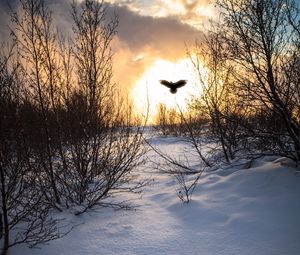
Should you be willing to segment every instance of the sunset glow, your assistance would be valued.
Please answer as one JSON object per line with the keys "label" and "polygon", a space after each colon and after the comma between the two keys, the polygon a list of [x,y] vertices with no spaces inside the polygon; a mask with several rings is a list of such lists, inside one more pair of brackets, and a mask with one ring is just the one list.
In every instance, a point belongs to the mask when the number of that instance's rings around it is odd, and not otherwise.
{"label": "sunset glow", "polygon": [[135,0],[129,1],[107,0],[108,2],[122,6],[126,6],[129,10],[142,16],[149,16],[155,18],[164,18],[169,17],[178,18],[181,22],[192,26],[197,29],[203,29],[203,24],[207,24],[208,18],[215,18],[216,14],[214,7],[208,0],[201,1],[193,0],[162,0],[140,1]]}
{"label": "sunset glow", "polygon": [[[139,114],[146,115],[149,109],[149,121],[153,123],[154,118],[157,113],[157,107],[160,103],[164,104],[169,108],[179,107],[183,111],[187,109],[188,104],[187,102],[191,97],[193,95],[199,94],[199,87],[197,87],[197,80],[196,75],[193,71],[192,63],[189,58],[186,58],[173,62],[160,59],[153,64],[136,83],[131,93],[132,98],[136,107],[136,109]],[[177,94],[171,94],[168,88],[160,84],[161,79],[174,82],[181,80],[187,80],[187,84],[183,87],[178,89]]]}

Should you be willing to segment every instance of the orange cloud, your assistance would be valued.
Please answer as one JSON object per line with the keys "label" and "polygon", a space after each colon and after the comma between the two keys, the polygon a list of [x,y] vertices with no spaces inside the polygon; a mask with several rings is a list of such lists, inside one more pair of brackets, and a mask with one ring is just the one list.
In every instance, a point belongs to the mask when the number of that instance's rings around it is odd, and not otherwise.
{"label": "orange cloud", "polygon": [[[130,90],[147,69],[158,59],[162,59],[172,61],[176,61],[186,56],[186,45],[193,45],[196,39],[201,39],[202,33],[198,27],[189,25],[188,20],[198,24],[198,20],[204,20],[204,17],[198,16],[196,12],[199,8],[207,5],[207,0],[198,1],[188,0],[162,0],[148,1],[126,0],[120,1],[110,0],[111,3],[107,3],[107,19],[109,22],[109,17],[117,14],[119,18],[119,22],[118,32],[112,44],[112,48],[114,52],[114,80],[118,83],[123,91]],[[60,33],[67,37],[72,37],[72,20],[70,12],[70,4],[71,0],[46,0],[46,3],[53,12],[54,27],[57,27]],[[9,36],[8,26],[4,25],[9,23],[8,9],[6,0],[0,0],[0,20],[2,25],[0,29],[0,36],[3,39]],[[15,9],[17,7],[19,0],[11,0],[10,3]],[[76,0],[79,4],[81,0]]]}
{"label": "orange cloud", "polygon": [[186,56],[186,45],[193,45],[196,39],[201,39],[203,35],[202,32],[186,24],[181,23],[176,17],[162,17],[162,18],[146,16],[142,16],[135,12],[124,6],[119,6],[112,9],[119,17],[119,22],[118,33],[113,43],[114,57],[114,62],[115,80],[119,83],[121,88],[127,88],[130,90],[134,85],[136,80],[140,78],[143,73],[158,59],[163,59],[171,61],[176,61]]}

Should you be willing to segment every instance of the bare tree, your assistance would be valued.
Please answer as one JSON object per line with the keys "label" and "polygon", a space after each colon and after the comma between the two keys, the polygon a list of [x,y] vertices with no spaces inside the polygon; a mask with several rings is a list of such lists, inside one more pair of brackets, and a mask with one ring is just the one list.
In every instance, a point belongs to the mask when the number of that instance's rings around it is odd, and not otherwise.
{"label": "bare tree", "polygon": [[[51,218],[53,208],[60,211],[65,207],[76,207],[76,214],[81,214],[97,205],[124,208],[129,205],[113,197],[122,192],[139,192],[145,181],[137,181],[133,169],[143,162],[143,156],[145,152],[142,123],[134,118],[131,105],[120,97],[116,85],[111,82],[112,74],[112,53],[110,45],[118,23],[117,18],[106,21],[106,9],[103,2],[87,0],[79,4],[73,3],[74,41],[65,42],[57,40],[57,35],[52,26],[51,12],[44,4],[43,0],[20,0],[20,7],[17,12],[12,12],[12,19],[16,27],[12,30],[14,46],[10,48],[7,54],[0,57],[0,205],[0,239],[3,238],[3,254],[7,254],[9,247],[23,242],[32,246],[50,241],[61,236],[59,232],[58,220]],[[16,57],[16,62],[12,62],[12,56]]]}
{"label": "bare tree", "polygon": [[116,29],[118,25],[118,20],[115,16],[111,21],[107,22],[106,8],[103,2],[96,2],[91,0],[87,0],[82,3],[79,9],[74,2],[72,6],[72,16],[74,21],[74,25],[73,29],[75,34],[75,56],[77,65],[79,89],[87,98],[88,108],[90,113],[100,114],[103,121],[110,111],[109,102],[113,96],[114,91],[114,86],[111,82],[112,74],[112,52],[110,46],[111,41],[116,33]]}
{"label": "bare tree", "polygon": [[142,128],[138,127],[138,123],[132,123],[132,114],[124,114],[124,109],[131,109],[119,97],[116,85],[112,83],[112,52],[110,46],[111,41],[116,32],[118,21],[115,17],[111,21],[106,20],[106,8],[103,2],[87,0],[80,4],[72,3],[72,14],[74,22],[73,28],[75,36],[73,52],[76,65],[74,69],[76,73],[76,85],[67,102],[66,135],[69,145],[69,170],[64,177],[64,187],[68,193],[67,197],[68,203],[80,205],[77,215],[97,205],[116,206],[112,201],[106,202],[116,191],[134,191],[139,189],[143,184],[130,185],[133,176],[132,171],[140,162],[141,157],[144,153],[142,134]]}
{"label": "bare tree", "polygon": [[[47,8],[42,0],[20,0],[20,13],[12,12],[12,19],[15,25],[15,29],[11,31],[17,44],[18,52],[21,57],[21,61],[25,70],[24,74],[29,87],[29,91],[34,104],[36,104],[41,114],[41,134],[39,138],[39,142],[36,152],[37,160],[41,162],[42,174],[46,173],[47,178],[43,178],[40,183],[43,186],[44,194],[52,204],[58,208],[57,204],[60,204],[60,196],[57,185],[57,170],[54,163],[54,159],[56,155],[56,150],[54,145],[56,132],[53,132],[50,122],[51,117],[50,112],[56,112],[58,99],[58,95],[57,91],[59,87],[58,82],[59,74],[56,59],[56,35],[53,33],[51,12]],[[56,131],[59,130],[58,120],[56,118]]]}
{"label": "bare tree", "polygon": [[217,5],[221,11],[223,19],[221,26],[223,31],[223,40],[227,53],[227,58],[235,64],[235,75],[236,83],[240,85],[240,95],[258,109],[263,107],[278,116],[284,124],[284,131],[269,132],[269,136],[276,137],[280,137],[279,142],[293,145],[283,147],[278,144],[281,149],[279,152],[294,158],[299,162],[300,154],[300,130],[299,115],[294,109],[294,105],[297,101],[298,94],[296,93],[299,86],[294,69],[299,49],[299,36],[298,29],[300,24],[294,21],[299,20],[299,12],[297,12],[297,6],[294,1],[274,0],[245,1],[233,0],[218,0]]}
{"label": "bare tree", "polygon": [[[14,47],[9,46],[8,52],[1,54],[0,59],[0,202],[0,239],[3,239],[3,243],[2,254],[7,254],[9,247],[22,243],[28,243],[31,247],[60,237],[59,231],[56,224],[58,220],[52,219],[49,215],[50,208],[43,195],[37,187],[39,186],[36,177],[36,171],[34,168],[40,167],[31,162],[34,156],[28,144],[23,118],[23,114],[26,110],[24,103],[25,97],[21,82],[19,78],[20,64],[12,60]],[[6,49],[4,43],[1,48]]]}
{"label": "bare tree", "polygon": [[199,79],[199,83],[201,94],[192,96],[191,107],[200,112],[204,112],[210,119],[210,132],[217,138],[222,150],[225,160],[228,162],[234,158],[236,150],[238,149],[239,133],[239,122],[247,112],[247,107],[236,96],[234,90],[235,90],[233,73],[234,69],[231,63],[227,59],[221,36],[221,32],[212,24],[212,30],[208,32],[203,42],[197,42],[195,48],[188,52],[189,55]]}

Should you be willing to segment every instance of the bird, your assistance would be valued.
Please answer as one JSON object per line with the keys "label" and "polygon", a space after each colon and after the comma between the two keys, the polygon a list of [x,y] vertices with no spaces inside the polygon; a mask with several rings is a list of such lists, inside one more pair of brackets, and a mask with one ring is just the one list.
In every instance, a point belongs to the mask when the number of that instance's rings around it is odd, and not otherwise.
{"label": "bird", "polygon": [[183,87],[185,84],[186,86],[187,80],[180,80],[176,82],[170,82],[166,80],[160,80],[160,83],[165,86],[169,88],[171,93],[174,94],[176,93],[178,88]]}

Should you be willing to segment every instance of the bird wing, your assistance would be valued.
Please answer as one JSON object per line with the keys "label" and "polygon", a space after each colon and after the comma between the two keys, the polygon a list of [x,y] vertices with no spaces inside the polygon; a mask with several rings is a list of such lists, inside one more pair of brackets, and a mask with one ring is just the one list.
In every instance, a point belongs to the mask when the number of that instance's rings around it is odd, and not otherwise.
{"label": "bird wing", "polygon": [[173,87],[173,83],[170,82],[166,80],[160,80],[160,83],[165,86],[169,88],[172,88]]}
{"label": "bird wing", "polygon": [[187,80],[180,80],[172,84],[174,87],[179,88],[184,86],[185,84],[186,86]]}

